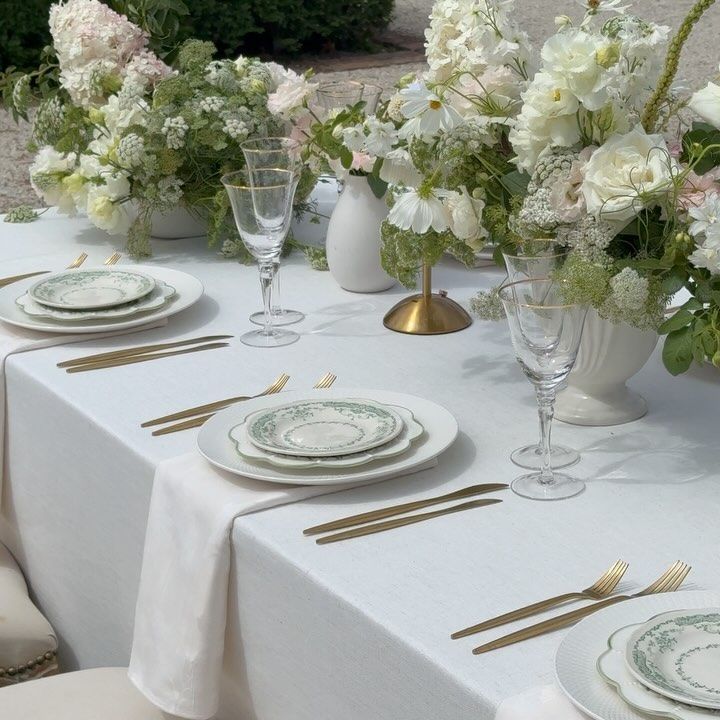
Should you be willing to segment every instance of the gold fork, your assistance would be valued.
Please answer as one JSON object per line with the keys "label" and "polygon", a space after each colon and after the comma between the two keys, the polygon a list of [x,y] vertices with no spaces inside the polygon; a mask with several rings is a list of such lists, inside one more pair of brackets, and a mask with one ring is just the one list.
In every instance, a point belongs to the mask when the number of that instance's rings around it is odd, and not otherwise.
{"label": "gold fork", "polygon": [[627,600],[660,593],[673,592],[679,588],[691,570],[691,566],[678,561],[670,567],[654,582],[643,590],[632,595],[620,595],[603,600],[586,607],[581,608],[533,625],[480,646],[472,650],[473,654],[480,654],[548,633],[575,623],[579,620],[602,609]]}
{"label": "gold fork", "polygon": [[330,388],[337,378],[337,376],[330,372],[328,372],[318,380],[313,387],[313,389],[326,389]]}
{"label": "gold fork", "polygon": [[115,265],[122,257],[121,253],[115,252],[104,261],[104,265],[109,266]]}
{"label": "gold fork", "polygon": [[515,610],[455,632],[451,635],[451,639],[458,639],[515,621],[542,612],[555,606],[569,601],[582,599],[601,600],[611,594],[629,567],[628,563],[619,560],[606,571],[595,583],[581,591],[563,594]]}
{"label": "gold fork", "polygon": [[[13,283],[36,276],[48,273],[52,271],[37,271],[33,272],[18,275],[0,278],[0,288],[2,288]],[[84,252],[76,258],[71,264],[67,266],[67,269],[74,269],[80,267],[89,256]]]}
{"label": "gold fork", "polygon": [[[212,412],[180,422],[155,431],[151,434],[157,436],[174,433],[201,426],[216,413]],[[283,373],[278,379],[262,392],[253,396],[240,396],[229,403],[221,404],[216,410],[224,409],[228,405],[237,402],[247,400],[278,393],[283,389],[291,377]],[[154,421],[150,421],[141,425],[143,427],[156,424],[162,419],[160,418]],[[193,408],[182,412],[183,417],[187,413],[194,411],[193,414],[197,413],[197,408]],[[203,408],[210,406],[215,406],[224,401],[220,401],[206,405],[197,407]],[[176,419],[171,416],[165,416],[171,419]],[[175,417],[181,413],[174,413]]]}

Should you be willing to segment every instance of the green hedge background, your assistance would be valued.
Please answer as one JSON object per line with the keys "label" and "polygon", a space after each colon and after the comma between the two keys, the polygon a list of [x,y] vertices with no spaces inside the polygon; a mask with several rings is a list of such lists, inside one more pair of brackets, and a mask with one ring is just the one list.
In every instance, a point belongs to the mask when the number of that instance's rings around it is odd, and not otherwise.
{"label": "green hedge background", "polygon": [[[188,0],[190,15],[182,19],[179,41],[190,36],[213,41],[223,57],[239,54],[290,55],[327,49],[370,49],[374,33],[388,25],[395,0]],[[40,50],[50,42],[47,21],[51,0],[0,0],[0,47],[0,70],[11,65],[24,69],[37,66]]]}

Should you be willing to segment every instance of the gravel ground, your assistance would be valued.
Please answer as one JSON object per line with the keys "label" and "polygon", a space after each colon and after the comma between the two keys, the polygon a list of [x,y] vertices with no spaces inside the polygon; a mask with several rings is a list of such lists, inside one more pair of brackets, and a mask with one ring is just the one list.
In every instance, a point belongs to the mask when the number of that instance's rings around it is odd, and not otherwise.
{"label": "gravel ground", "polygon": [[[25,122],[17,126],[7,113],[0,109],[0,212],[23,202],[37,205],[37,199],[29,184],[27,177],[31,155],[24,149],[30,129]],[[716,73],[720,59],[717,37],[720,33],[720,5],[708,11],[702,24],[696,28],[686,48],[680,70],[680,77],[693,86],[701,85],[703,79]],[[576,0],[517,0],[520,23],[528,32],[534,45],[539,46],[544,38],[553,32],[553,18],[562,13],[576,18],[581,11]],[[390,29],[410,35],[420,36],[427,24],[427,17],[433,4],[432,0],[396,0],[395,18]],[[692,3],[691,0],[635,0],[632,10],[637,14],[676,28]],[[318,74],[320,79],[353,77],[375,83],[388,88],[401,76],[420,67],[416,65],[392,65],[360,70]]]}

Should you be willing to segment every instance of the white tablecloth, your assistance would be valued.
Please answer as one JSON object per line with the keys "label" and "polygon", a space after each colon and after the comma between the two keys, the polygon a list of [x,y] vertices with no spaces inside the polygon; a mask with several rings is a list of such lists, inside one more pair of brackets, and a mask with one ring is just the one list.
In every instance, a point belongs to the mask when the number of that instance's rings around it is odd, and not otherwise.
{"label": "white tablecloth", "polygon": [[[513,358],[505,325],[478,323],[464,332],[440,337],[412,337],[384,330],[381,316],[405,291],[400,288],[378,295],[351,295],[294,256],[283,270],[285,303],[308,312],[299,343],[280,350],[252,350],[235,341],[230,349],[80,375],[58,373],[55,363],[81,351],[76,348],[50,348],[12,357],[7,362],[8,450],[2,533],[26,570],[36,598],[58,631],[66,668],[127,663],[152,477],[159,462],[193,449],[194,432],[153,438],[138,423],[171,410],[263,387],[283,370],[292,375],[292,389],[308,387],[328,369],[338,374],[344,386],[377,387],[423,395],[448,407],[457,416],[463,434],[434,471],[245,516],[234,522],[221,720],[490,720],[504,698],[553,680],[553,658],[561,633],[478,657],[469,652],[482,638],[449,641],[451,631],[523,603],[588,585],[619,556],[632,563],[625,587],[642,587],[677,557],[693,564],[690,586],[717,589],[720,494],[717,436],[720,379],[713,369],[697,369],[688,377],[670,378],[655,357],[630,384],[650,401],[650,414],[641,421],[614,428],[582,428],[557,424],[556,439],[581,449],[584,461],[574,469],[589,485],[584,495],[561,503],[533,503],[507,493],[499,510],[469,512],[346,543],[319,547],[300,532],[307,526],[390,502],[430,495],[479,482],[511,480],[518,472],[507,460],[510,450],[536,437],[534,397]],[[157,242],[155,261],[188,270],[205,282],[208,297],[162,329],[143,334],[143,343],[185,335],[245,331],[248,314],[260,305],[256,270],[218,259],[197,241]],[[102,260],[111,248],[108,240],[79,221],[43,219],[29,226],[0,225],[0,259],[91,250]],[[498,272],[447,265],[437,269],[435,285],[462,301],[501,278]],[[84,342],[81,352],[123,347],[128,339]]]}

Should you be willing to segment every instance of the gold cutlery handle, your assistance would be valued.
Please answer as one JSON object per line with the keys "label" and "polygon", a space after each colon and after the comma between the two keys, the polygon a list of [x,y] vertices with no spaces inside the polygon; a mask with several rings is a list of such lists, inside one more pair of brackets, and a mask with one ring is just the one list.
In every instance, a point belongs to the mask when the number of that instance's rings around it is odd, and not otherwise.
{"label": "gold cutlery handle", "polygon": [[555,597],[528,605],[490,619],[456,632],[451,635],[451,639],[458,639],[522,619],[534,615],[571,600],[587,598],[587,594],[580,592],[573,592],[559,595]]}
{"label": "gold cutlery handle", "polygon": [[109,368],[144,362],[191,353],[215,349],[229,346],[229,343],[211,343],[206,345],[167,352],[126,357],[110,360],[89,363],[82,365],[67,368],[66,373],[76,373]]}
{"label": "gold cutlery handle", "polygon": [[173,413],[165,416],[144,422],[141,425],[143,428],[196,416],[196,415],[201,414],[213,413],[226,407],[234,403],[251,399],[251,396],[238,396],[235,397],[209,403]]}
{"label": "gold cutlery handle", "polygon": [[13,283],[26,279],[40,275],[49,273],[51,271],[37,271],[19,275],[7,277],[0,279],[0,288],[2,288]]}
{"label": "gold cutlery handle", "polygon": [[439,510],[403,518],[396,519],[373,524],[316,539],[316,544],[326,544],[386,531],[449,514],[495,504],[503,502],[498,499],[486,499],[463,503]]}
{"label": "gold cutlery handle", "polygon": [[305,529],[302,534],[313,535],[363,524],[405,513],[423,509],[432,505],[454,500],[505,489],[509,488],[508,484],[496,483],[475,485],[456,491],[432,498],[400,504],[380,509],[354,515]]}
{"label": "gold cutlery handle", "polygon": [[232,335],[213,335],[189,339],[181,341],[175,341],[135,347],[95,354],[72,359],[57,364],[57,367],[64,368],[127,357],[139,355],[177,347],[199,344],[206,342],[223,340],[232,338]]}
{"label": "gold cutlery handle", "polygon": [[593,604],[538,623],[475,648],[472,654],[481,654],[493,650],[504,647],[560,629],[568,626],[602,609],[631,598],[632,596],[620,595]]}
{"label": "gold cutlery handle", "polygon": [[198,427],[202,426],[206,421],[213,417],[214,413],[204,415],[180,422],[152,432],[152,436],[160,436]]}

